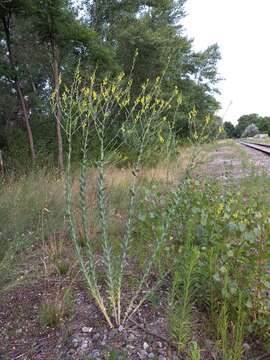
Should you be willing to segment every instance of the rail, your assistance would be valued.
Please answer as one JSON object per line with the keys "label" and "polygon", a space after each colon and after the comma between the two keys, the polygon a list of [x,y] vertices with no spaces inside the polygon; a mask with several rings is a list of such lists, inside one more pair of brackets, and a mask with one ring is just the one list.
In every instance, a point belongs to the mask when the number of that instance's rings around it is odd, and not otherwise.
{"label": "rail", "polygon": [[268,144],[255,143],[251,142],[253,143],[242,141],[239,142],[239,143],[245,146],[255,149],[255,150],[260,151],[268,155],[270,155],[270,145]]}

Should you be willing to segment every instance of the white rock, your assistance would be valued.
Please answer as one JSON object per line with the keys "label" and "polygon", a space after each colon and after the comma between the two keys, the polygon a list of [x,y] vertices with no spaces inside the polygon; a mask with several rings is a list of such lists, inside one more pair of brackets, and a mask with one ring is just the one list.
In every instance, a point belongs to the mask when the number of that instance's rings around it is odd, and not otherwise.
{"label": "white rock", "polygon": [[84,339],[81,345],[81,350],[86,350],[88,347],[88,340]]}
{"label": "white rock", "polygon": [[88,327],[83,327],[82,330],[83,333],[91,333],[93,329],[94,328]]}
{"label": "white rock", "polygon": [[145,351],[149,348],[149,344],[146,342],[143,343],[143,348]]}
{"label": "white rock", "polygon": [[73,346],[76,348],[78,347],[79,343],[79,339],[75,338],[73,338],[72,341]]}
{"label": "white rock", "polygon": [[125,329],[124,328],[121,324],[118,329],[119,332],[121,332]]}

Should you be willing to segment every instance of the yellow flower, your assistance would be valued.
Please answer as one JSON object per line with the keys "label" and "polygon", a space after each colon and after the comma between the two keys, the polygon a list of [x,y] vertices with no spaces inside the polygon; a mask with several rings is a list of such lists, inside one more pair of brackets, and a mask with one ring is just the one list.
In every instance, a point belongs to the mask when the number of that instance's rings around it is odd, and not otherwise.
{"label": "yellow flower", "polygon": [[82,91],[85,96],[88,96],[90,93],[90,89],[86,87],[85,86],[82,90]]}
{"label": "yellow flower", "polygon": [[220,215],[224,208],[224,204],[222,203],[220,203],[217,208],[216,212],[219,216]]}
{"label": "yellow flower", "polygon": [[95,91],[93,89],[92,93],[92,97],[94,101],[97,99],[97,95]]}
{"label": "yellow flower", "polygon": [[159,140],[162,145],[165,141],[160,131],[159,136]]}
{"label": "yellow flower", "polygon": [[223,133],[224,132],[224,128],[221,126],[220,126],[218,131],[220,132],[218,133]]}

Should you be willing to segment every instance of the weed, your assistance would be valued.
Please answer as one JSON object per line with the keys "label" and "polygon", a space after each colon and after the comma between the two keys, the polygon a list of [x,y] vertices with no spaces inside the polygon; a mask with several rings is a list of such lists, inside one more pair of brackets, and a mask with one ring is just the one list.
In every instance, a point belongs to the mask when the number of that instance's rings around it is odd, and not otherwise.
{"label": "weed", "polygon": [[40,309],[39,316],[39,320],[42,327],[54,327],[58,325],[63,319],[71,316],[73,312],[74,306],[74,298],[71,289],[65,289],[56,296],[54,300],[45,302],[47,303],[42,304]]}
{"label": "weed", "polygon": [[183,254],[182,253],[180,264],[178,262],[174,275],[171,294],[170,293],[169,308],[169,317],[171,330],[173,337],[176,341],[179,351],[184,351],[188,343],[191,331],[191,301],[192,290],[194,283],[194,278],[195,268],[200,254],[198,248],[194,247],[190,244],[188,244]]}
{"label": "weed", "polygon": [[67,274],[68,274],[69,270],[70,270],[70,266],[68,261],[67,260],[63,260],[59,259],[61,260],[57,261],[56,266],[59,274],[63,276]]}
{"label": "weed", "polygon": [[190,347],[190,354],[191,360],[199,360],[201,359],[199,346],[198,345],[196,341],[192,341],[194,342],[191,342]]}
{"label": "weed", "polygon": [[[112,82],[105,78],[98,89],[95,83],[95,74],[93,74],[89,84],[82,87],[80,75],[76,72],[74,84],[64,94],[62,100],[62,111],[66,122],[65,127],[69,145],[67,169],[66,201],[67,205],[67,217],[69,225],[69,234],[75,246],[75,251],[88,287],[92,295],[110,327],[117,326],[126,322],[142,304],[146,297],[144,297],[135,305],[143,289],[150,274],[160,248],[166,239],[172,217],[168,210],[168,215],[155,242],[151,259],[146,262],[143,275],[128,305],[124,311],[122,302],[123,280],[131,244],[133,237],[136,202],[138,191],[138,176],[145,155],[156,140],[162,138],[160,134],[163,121],[157,121],[165,110],[169,109],[174,100],[180,105],[181,97],[177,89],[168,101],[161,99],[160,78],[151,86],[148,82],[142,86],[142,91],[133,102],[130,96],[132,80],[128,80],[128,85],[123,86],[123,74]],[[127,214],[123,235],[121,239],[119,258],[116,263],[115,250],[109,234],[109,229],[106,184],[106,155],[111,144],[106,144],[106,130],[109,121],[115,118],[115,107],[126,112],[126,120],[121,127],[121,133],[117,134],[127,144],[135,141],[136,157],[130,188]],[[97,190],[98,206],[98,220],[100,227],[100,238],[102,262],[105,268],[106,298],[101,295],[95,260],[95,250],[89,237],[89,216],[86,201],[86,171],[88,147],[88,139],[93,128],[100,144],[99,158],[97,162],[98,174]],[[79,198],[83,236],[86,242],[87,264],[78,241],[78,233],[73,214],[71,174],[72,139],[74,134],[80,128],[83,136],[81,171],[79,181],[80,185]]]}
{"label": "weed", "polygon": [[54,327],[59,324],[60,320],[60,316],[58,307],[54,304],[47,304],[47,303],[42,305],[40,310],[39,317],[40,323],[42,327]]}

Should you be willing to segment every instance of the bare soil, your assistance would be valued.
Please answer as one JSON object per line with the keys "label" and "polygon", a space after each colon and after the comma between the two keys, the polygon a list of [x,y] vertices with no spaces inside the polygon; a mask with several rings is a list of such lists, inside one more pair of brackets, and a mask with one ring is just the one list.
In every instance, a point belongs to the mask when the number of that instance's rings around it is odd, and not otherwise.
{"label": "bare soil", "polygon": [[203,173],[218,180],[239,179],[252,175],[259,175],[270,174],[270,156],[250,148],[244,146],[236,142],[220,142],[216,146],[206,153],[205,159],[205,163],[202,167]]}

